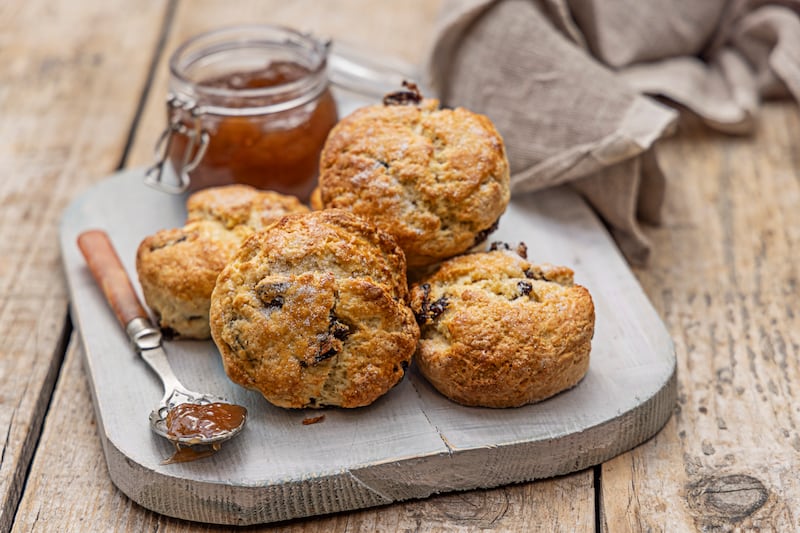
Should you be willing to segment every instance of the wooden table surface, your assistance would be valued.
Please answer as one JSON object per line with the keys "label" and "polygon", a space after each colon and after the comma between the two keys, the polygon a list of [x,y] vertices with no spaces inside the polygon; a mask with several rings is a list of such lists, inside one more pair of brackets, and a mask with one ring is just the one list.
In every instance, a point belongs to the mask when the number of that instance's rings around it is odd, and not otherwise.
{"label": "wooden table surface", "polygon": [[[500,530],[505,531],[659,531],[800,530],[800,371],[797,364],[800,341],[800,288],[797,263],[800,256],[800,114],[794,102],[766,104],[759,117],[754,137],[732,137],[713,132],[692,119],[683,119],[677,134],[663,142],[658,155],[669,179],[663,225],[646,229],[655,246],[649,266],[633,270],[674,338],[678,358],[679,400],[672,418],[661,432],[641,446],[599,466],[567,476],[495,489],[440,495],[424,500],[262,527],[278,531]],[[156,516],[128,500],[109,480],[81,361],[81,347],[68,319],[68,300],[57,237],[59,219],[65,206],[85,189],[118,169],[147,164],[164,119],[166,59],[178,43],[199,31],[234,22],[280,23],[337,37],[412,62],[420,62],[429,43],[439,1],[379,2],[368,0],[311,1],[124,0],[18,0],[0,3],[0,403],[0,434],[5,434],[0,460],[0,531],[221,531],[225,529]]]}

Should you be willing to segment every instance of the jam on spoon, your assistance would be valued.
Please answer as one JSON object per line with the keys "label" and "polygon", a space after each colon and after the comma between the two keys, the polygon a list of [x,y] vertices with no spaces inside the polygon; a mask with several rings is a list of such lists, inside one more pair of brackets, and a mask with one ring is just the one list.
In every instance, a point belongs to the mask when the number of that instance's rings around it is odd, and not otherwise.
{"label": "jam on spoon", "polygon": [[246,411],[242,406],[219,402],[205,404],[195,403],[180,403],[168,411],[166,419],[167,435],[170,440],[178,440],[186,442],[196,438],[198,442],[210,439],[219,434],[229,432],[239,427],[245,419]]}
{"label": "jam on spoon", "polygon": [[166,430],[167,438],[176,444],[176,452],[162,463],[167,464],[192,461],[210,456],[220,449],[220,442],[212,442],[210,446],[199,448],[195,446],[181,447],[180,442],[213,440],[215,436],[228,433],[240,427],[244,422],[246,415],[246,409],[238,405],[220,402],[204,403],[180,403],[168,411],[166,418]]}

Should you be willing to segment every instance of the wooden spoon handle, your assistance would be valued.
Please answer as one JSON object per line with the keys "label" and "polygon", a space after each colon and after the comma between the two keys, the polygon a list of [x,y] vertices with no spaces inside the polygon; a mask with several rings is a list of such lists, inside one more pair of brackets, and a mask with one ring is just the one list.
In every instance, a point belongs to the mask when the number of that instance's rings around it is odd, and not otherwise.
{"label": "wooden spoon handle", "polygon": [[89,230],[79,235],[77,242],[93,276],[124,329],[134,318],[147,318],[148,316],[139,299],[108,235],[103,230]]}

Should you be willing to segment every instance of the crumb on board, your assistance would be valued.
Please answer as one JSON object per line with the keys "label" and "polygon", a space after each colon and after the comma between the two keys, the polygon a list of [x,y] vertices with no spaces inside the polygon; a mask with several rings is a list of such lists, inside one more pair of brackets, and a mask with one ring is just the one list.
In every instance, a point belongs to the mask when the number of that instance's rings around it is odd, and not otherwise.
{"label": "crumb on board", "polygon": [[325,417],[325,415],[318,415],[320,416],[308,417],[303,419],[302,424],[305,425],[309,425],[318,423],[323,421]]}

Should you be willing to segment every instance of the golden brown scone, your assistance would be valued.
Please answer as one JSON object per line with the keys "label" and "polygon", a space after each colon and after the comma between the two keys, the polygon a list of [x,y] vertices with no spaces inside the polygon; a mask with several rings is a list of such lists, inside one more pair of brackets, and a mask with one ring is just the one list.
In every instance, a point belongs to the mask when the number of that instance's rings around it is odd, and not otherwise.
{"label": "golden brown scone", "polygon": [[464,255],[446,261],[436,273],[411,288],[411,305],[421,326],[421,337],[415,359],[423,375],[445,396],[463,405],[493,407],[513,407],[540,401],[577,384],[587,371],[595,318],[593,302],[587,289],[573,283],[573,272],[569,268],[528,262],[523,244],[514,252],[504,245],[492,245],[493,251]]}
{"label": "golden brown scone", "polygon": [[342,208],[372,220],[383,230],[393,235],[405,253],[409,267],[423,267],[464,252],[483,240],[495,227],[509,200],[509,167],[502,138],[488,118],[462,108],[439,109],[437,100],[423,100],[417,105],[378,105],[361,108],[339,122],[329,135],[320,158],[319,199],[324,208]]}
{"label": "golden brown scone", "polygon": [[143,239],[137,251],[136,265],[140,283],[147,303],[156,316],[159,326],[167,335],[201,339],[209,337],[208,312],[211,294],[218,274],[238,249],[244,237],[253,232],[243,227],[233,230],[226,230],[220,223],[206,220],[189,223],[184,228],[163,230]]}
{"label": "golden brown scone", "polygon": [[291,408],[334,406],[357,407],[370,404],[401,380],[416,346],[419,331],[412,312],[408,306],[404,254],[391,237],[364,220],[341,210],[326,210],[285,217],[271,227],[248,238],[235,257],[220,274],[211,300],[211,334],[220,351],[226,373],[234,382],[259,391],[274,405]]}
{"label": "golden brown scone", "polygon": [[137,252],[137,272],[146,302],[156,316],[161,329],[170,336],[203,339],[210,337],[208,318],[211,294],[218,274],[248,235],[273,223],[285,214],[309,211],[296,198],[269,191],[261,191],[244,184],[205,189],[192,194],[187,200],[188,221],[184,228],[163,230],[143,240]]}
{"label": "golden brown scone", "polygon": [[273,223],[283,215],[292,213],[307,212],[308,208],[301,203],[296,197],[269,191],[259,190],[246,185],[232,185],[205,189],[192,194],[187,200],[187,223],[199,220],[216,220],[229,229],[242,225],[247,226],[255,230],[259,230]]}

